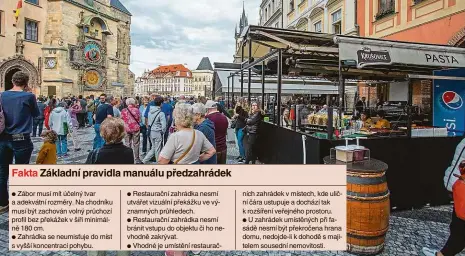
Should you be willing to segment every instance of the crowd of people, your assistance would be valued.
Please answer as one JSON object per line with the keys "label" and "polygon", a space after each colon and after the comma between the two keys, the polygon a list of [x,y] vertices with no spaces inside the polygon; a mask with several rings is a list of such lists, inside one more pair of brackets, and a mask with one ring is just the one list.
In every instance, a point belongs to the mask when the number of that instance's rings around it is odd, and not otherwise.
{"label": "crowd of people", "polygon": [[[255,163],[258,157],[258,138],[260,134],[260,124],[265,117],[257,102],[251,102],[250,106],[238,104],[231,115],[219,100],[215,101],[200,96],[197,100],[182,97],[175,99],[154,94],[149,96],[119,99],[102,94],[96,100],[92,95],[85,98],[81,96],[62,99],[38,97],[27,91],[29,76],[23,72],[17,72],[12,77],[13,89],[0,93],[0,213],[7,212],[9,207],[8,181],[10,164],[29,164],[34,147],[31,137],[41,136],[44,142],[37,156],[36,164],[56,164],[58,158],[65,158],[69,155],[68,138],[72,139],[74,152],[81,150],[79,145],[80,139],[77,131],[85,127],[93,127],[95,133],[93,149],[89,151],[86,164],[227,164],[227,136],[228,128],[233,128],[236,135],[239,152],[238,161],[248,164]],[[455,207],[452,216],[450,237],[442,250],[423,249],[424,255],[454,255],[465,249],[465,214],[463,209]],[[446,187],[450,192],[454,192],[457,182],[465,179],[465,138],[457,147],[455,156],[444,180]],[[167,251],[167,256],[186,255],[188,253]],[[367,115],[362,115],[362,119],[368,123]]]}
{"label": "crowd of people", "polygon": [[[257,141],[260,123],[263,119],[264,114],[257,103],[253,103],[249,106],[237,106],[233,113],[227,111],[221,98],[214,101],[201,96],[197,99],[184,97],[174,98],[153,94],[149,96],[137,97],[117,98],[101,94],[97,99],[92,95],[85,97],[81,95],[75,97],[71,96],[60,99],[53,97],[38,97],[27,91],[29,79],[27,73],[17,72],[13,77],[13,89],[0,93],[0,129],[0,154],[0,212],[8,211],[8,165],[13,163],[18,164],[29,164],[34,147],[31,137],[42,137],[44,142],[37,156],[36,164],[56,164],[59,159],[66,159],[72,152],[81,151],[81,139],[78,130],[92,127],[95,132],[92,148],[88,153],[86,164],[227,164],[227,135],[229,127],[234,129],[240,154],[236,159],[241,163],[255,163],[258,158],[257,150]],[[243,139],[248,133],[248,139],[245,148]],[[72,149],[68,145],[68,141],[72,141]]]}

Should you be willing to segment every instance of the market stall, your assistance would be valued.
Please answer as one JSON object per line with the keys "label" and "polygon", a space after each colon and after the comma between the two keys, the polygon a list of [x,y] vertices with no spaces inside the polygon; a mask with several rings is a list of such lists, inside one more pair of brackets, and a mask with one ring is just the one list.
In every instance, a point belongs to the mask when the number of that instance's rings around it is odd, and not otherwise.
{"label": "market stall", "polygon": [[[457,134],[457,125],[453,127],[434,127],[432,122],[415,124],[415,108],[413,104],[413,83],[418,80],[444,81],[464,82],[465,74],[459,72],[454,75],[438,74],[439,70],[465,67],[465,49],[436,45],[410,43],[316,33],[250,26],[243,36],[244,45],[256,44],[270,49],[269,54],[256,59],[249,54],[249,62],[243,63],[240,72],[250,69],[276,55],[278,60],[276,74],[277,101],[279,106],[282,91],[283,63],[289,65],[285,71],[304,76],[323,77],[338,83],[339,102],[333,109],[306,117],[308,123],[303,126],[296,122],[292,128],[282,127],[280,117],[282,113],[278,111],[275,123],[264,123],[260,131],[261,144],[260,161],[269,164],[322,164],[324,157],[329,155],[330,148],[344,143],[341,139],[347,137],[368,137],[360,143],[371,150],[372,157],[381,160],[389,165],[387,177],[391,194],[391,206],[399,208],[421,207],[427,204],[445,204],[451,201],[443,185],[444,170],[450,165],[455,148],[462,137],[451,136],[451,132]],[[353,121],[347,114],[345,91],[348,80],[371,83],[386,82],[384,83],[398,82],[405,83],[407,95],[405,103],[400,103],[399,121],[394,128],[381,125],[376,128],[361,129],[360,122]],[[463,99],[446,97],[446,106]],[[401,123],[402,115],[406,120]],[[250,85],[244,89],[251,90]],[[460,104],[454,108],[461,108]],[[374,120],[377,125],[379,120]]]}

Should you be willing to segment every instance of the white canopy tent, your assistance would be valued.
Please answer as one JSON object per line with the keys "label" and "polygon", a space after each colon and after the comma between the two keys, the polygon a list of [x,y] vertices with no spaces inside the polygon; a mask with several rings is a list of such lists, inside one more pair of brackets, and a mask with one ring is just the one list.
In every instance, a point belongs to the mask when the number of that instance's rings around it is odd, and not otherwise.
{"label": "white canopy tent", "polygon": [[[300,78],[302,79],[283,79],[282,84],[282,95],[305,94],[309,94],[338,95],[338,84],[327,80],[307,80]],[[215,93],[228,93],[228,77],[237,70],[215,70],[218,79],[215,88]],[[229,93],[241,94],[241,84],[240,75],[236,75],[229,78]],[[258,75],[253,73],[253,76],[251,86],[251,94],[258,94],[262,93],[262,88],[261,79]],[[277,79],[268,77],[265,80],[265,94],[277,93]],[[244,92],[248,92],[248,79],[244,78]]]}

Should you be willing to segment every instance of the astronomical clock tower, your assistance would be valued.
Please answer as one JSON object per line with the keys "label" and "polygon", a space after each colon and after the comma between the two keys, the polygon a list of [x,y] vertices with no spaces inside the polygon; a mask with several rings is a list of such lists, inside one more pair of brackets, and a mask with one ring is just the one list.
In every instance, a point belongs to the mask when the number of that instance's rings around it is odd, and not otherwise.
{"label": "astronomical clock tower", "polygon": [[105,93],[117,96],[128,96],[132,90],[133,84],[131,73],[129,69],[130,55],[130,33],[131,13],[117,0],[103,0],[99,1],[87,0],[48,0],[48,17],[44,42],[46,44],[43,48],[44,67],[41,95],[56,95],[60,98],[70,95],[86,95]]}

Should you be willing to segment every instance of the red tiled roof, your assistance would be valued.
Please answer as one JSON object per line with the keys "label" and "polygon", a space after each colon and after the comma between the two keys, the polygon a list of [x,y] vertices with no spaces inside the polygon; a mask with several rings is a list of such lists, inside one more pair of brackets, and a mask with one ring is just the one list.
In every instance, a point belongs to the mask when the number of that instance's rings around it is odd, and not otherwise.
{"label": "red tiled roof", "polygon": [[[160,66],[152,71],[153,74],[160,74],[173,73],[173,76],[178,77],[192,77],[192,74],[190,70],[183,65],[181,64],[174,64],[176,65],[172,65]],[[180,74],[178,76],[177,73],[179,70]]]}

